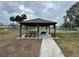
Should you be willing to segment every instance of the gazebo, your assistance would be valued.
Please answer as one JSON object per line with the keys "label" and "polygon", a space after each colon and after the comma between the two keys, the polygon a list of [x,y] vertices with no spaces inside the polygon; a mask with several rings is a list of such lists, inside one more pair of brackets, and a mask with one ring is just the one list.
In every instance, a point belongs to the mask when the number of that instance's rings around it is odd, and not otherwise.
{"label": "gazebo", "polygon": [[53,28],[51,28],[55,31],[53,32],[54,34],[54,38],[56,35],[56,24],[58,23],[50,21],[38,18],[34,19],[23,21],[19,24],[21,25],[20,28],[20,38],[22,36],[21,32],[22,34],[22,25],[27,26],[27,29],[29,25],[29,27],[32,26],[37,28],[37,37],[39,37],[39,32],[40,28],[39,30],[40,25],[42,28],[44,26],[46,29],[46,33],[47,31],[47,27],[49,30],[49,35],[50,33],[50,26],[53,25]]}

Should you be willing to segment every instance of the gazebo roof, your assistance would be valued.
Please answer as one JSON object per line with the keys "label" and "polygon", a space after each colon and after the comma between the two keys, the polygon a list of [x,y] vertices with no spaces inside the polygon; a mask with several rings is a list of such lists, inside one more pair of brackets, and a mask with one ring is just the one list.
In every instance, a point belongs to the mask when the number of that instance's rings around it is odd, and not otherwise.
{"label": "gazebo roof", "polygon": [[28,20],[25,21],[23,21],[20,23],[24,25],[28,25],[33,26],[31,25],[35,26],[38,25],[43,26],[47,26],[56,24],[56,22],[54,22],[42,19],[38,18],[34,19]]}

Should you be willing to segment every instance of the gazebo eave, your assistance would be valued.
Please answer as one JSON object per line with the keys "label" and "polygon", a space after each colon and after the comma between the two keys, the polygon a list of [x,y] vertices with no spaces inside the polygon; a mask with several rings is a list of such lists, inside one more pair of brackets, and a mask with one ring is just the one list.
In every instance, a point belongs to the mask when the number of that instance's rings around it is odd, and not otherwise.
{"label": "gazebo eave", "polygon": [[49,26],[57,24],[55,23],[21,23],[21,25],[30,26]]}

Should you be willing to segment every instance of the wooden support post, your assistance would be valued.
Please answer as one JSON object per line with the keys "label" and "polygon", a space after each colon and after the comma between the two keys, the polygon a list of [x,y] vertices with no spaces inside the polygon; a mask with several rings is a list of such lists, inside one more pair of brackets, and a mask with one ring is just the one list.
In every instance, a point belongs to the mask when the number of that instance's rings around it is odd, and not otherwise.
{"label": "wooden support post", "polygon": [[46,34],[47,32],[47,25],[46,27]]}
{"label": "wooden support post", "polygon": [[27,35],[28,37],[29,30],[27,25],[27,33],[26,31]]}
{"label": "wooden support post", "polygon": [[27,26],[25,26],[26,30],[27,33]]}
{"label": "wooden support post", "polygon": [[22,34],[22,25],[20,23],[20,38]]}
{"label": "wooden support post", "polygon": [[49,35],[50,33],[50,25],[49,27]]}
{"label": "wooden support post", "polygon": [[39,24],[37,27],[37,37],[39,37]]}
{"label": "wooden support post", "polygon": [[31,31],[31,26],[29,26],[29,30]]}
{"label": "wooden support post", "polygon": [[54,37],[56,37],[56,24],[54,24]]}

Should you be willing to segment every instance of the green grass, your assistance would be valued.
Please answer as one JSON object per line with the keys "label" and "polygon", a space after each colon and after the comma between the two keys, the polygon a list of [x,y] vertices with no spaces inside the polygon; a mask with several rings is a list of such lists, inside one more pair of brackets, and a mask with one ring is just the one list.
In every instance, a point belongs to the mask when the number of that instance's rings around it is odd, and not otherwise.
{"label": "green grass", "polygon": [[79,33],[57,33],[57,37],[60,39],[55,40],[59,46],[65,56],[70,57],[77,57],[75,56],[79,57]]}

